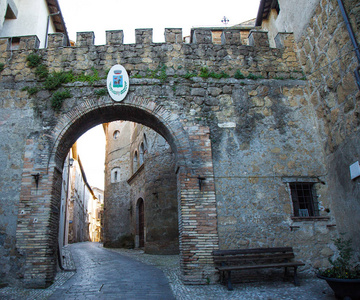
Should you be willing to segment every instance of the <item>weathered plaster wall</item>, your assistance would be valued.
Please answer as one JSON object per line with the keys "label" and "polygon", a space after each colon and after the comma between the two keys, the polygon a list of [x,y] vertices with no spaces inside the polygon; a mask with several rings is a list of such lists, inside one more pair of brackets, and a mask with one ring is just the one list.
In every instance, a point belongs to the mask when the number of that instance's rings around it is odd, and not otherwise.
{"label": "weathered plaster wall", "polygon": [[[10,19],[4,21],[3,26],[0,32],[0,37],[22,36],[29,35],[37,35],[39,39],[41,48],[45,47],[45,40],[47,27],[48,17],[49,13],[47,4],[45,0],[32,0],[31,2],[25,1],[19,1],[16,6],[19,12],[16,19]],[[55,29],[53,24],[51,20],[50,20],[48,29],[48,33],[54,33]]]}

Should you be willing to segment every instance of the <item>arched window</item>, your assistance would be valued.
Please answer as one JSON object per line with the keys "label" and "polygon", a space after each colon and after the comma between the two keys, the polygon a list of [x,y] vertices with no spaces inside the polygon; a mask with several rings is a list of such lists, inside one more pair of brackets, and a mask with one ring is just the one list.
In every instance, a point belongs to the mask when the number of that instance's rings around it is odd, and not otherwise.
{"label": "arched window", "polygon": [[135,151],[133,159],[133,173],[135,173],[137,171],[138,167],[138,156],[137,151]]}
{"label": "arched window", "polygon": [[118,167],[116,167],[112,169],[111,172],[111,183],[121,182],[120,181],[120,168]]}
{"label": "arched window", "polygon": [[144,147],[144,143],[141,143],[140,148],[140,156],[139,154],[140,167],[144,162],[144,151],[145,153]]}
{"label": "arched window", "polygon": [[119,130],[115,130],[113,134],[113,138],[115,139],[119,138],[120,135],[120,131]]}
{"label": "arched window", "polygon": [[148,148],[148,144],[145,132],[143,138],[144,152],[145,153],[146,152]]}

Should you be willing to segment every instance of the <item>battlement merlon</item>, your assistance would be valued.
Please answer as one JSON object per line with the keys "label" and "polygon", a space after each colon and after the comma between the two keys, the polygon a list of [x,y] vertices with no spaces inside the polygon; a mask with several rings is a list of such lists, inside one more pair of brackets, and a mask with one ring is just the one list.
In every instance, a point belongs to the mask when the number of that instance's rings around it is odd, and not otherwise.
{"label": "battlement merlon", "polygon": [[[16,37],[17,44],[15,49],[12,44],[15,38],[0,38],[0,51],[13,50],[30,50],[39,48],[39,39],[34,35],[31,36],[26,36]],[[212,33],[212,29],[200,28],[194,28],[191,33],[191,44],[208,45],[214,44]],[[255,30],[250,30],[248,39],[250,47],[269,48],[269,43],[267,31]],[[223,29],[221,35],[221,44],[225,46],[230,45],[241,45],[241,29],[230,29]],[[286,48],[291,52],[294,48],[294,41],[292,33],[285,33],[279,32],[275,39],[276,48]],[[166,28],[164,33],[165,35],[165,43],[176,44],[183,44],[182,28]],[[153,44],[153,29],[135,29],[136,44],[148,45]],[[78,32],[75,47],[85,47],[94,46],[95,37],[94,32]],[[124,37],[123,30],[113,30],[111,31],[106,31],[106,45],[112,46],[124,44]],[[65,47],[65,36],[61,33],[48,34],[48,39],[47,48],[53,48]]]}

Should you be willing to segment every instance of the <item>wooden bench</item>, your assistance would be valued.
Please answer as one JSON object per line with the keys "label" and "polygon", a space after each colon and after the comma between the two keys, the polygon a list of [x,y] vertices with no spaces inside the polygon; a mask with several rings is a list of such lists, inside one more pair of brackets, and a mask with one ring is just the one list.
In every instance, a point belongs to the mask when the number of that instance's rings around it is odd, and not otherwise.
{"label": "wooden bench", "polygon": [[270,268],[284,268],[284,281],[288,276],[288,268],[294,268],[293,276],[295,285],[299,285],[297,274],[297,267],[306,265],[300,261],[293,261],[294,255],[292,247],[280,247],[278,248],[257,248],[249,249],[227,250],[217,250],[213,251],[213,257],[216,268],[220,273],[220,281],[228,286],[228,290],[233,290],[231,279],[231,271]]}

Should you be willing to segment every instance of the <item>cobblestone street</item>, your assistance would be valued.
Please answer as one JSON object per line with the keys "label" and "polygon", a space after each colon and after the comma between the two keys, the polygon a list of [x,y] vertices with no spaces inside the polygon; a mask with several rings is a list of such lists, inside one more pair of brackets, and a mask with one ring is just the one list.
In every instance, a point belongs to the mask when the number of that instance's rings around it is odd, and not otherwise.
{"label": "cobblestone street", "polygon": [[129,299],[217,299],[260,299],[273,300],[282,299],[307,300],[311,299],[328,300],[335,300],[333,294],[324,281],[314,278],[301,278],[301,286],[296,287],[290,282],[277,281],[269,282],[258,282],[234,285],[234,291],[229,291],[223,286],[219,284],[211,285],[183,285],[179,278],[180,273],[178,256],[152,255],[145,254],[140,250],[114,249],[104,249],[101,244],[88,242],[73,244],[65,248],[66,262],[65,269],[73,269],[76,265],[76,272],[59,272],[53,285],[46,289],[40,290],[19,289],[7,287],[0,290],[0,299]]}

